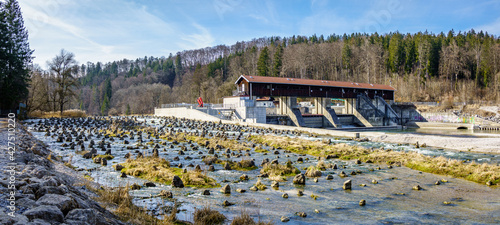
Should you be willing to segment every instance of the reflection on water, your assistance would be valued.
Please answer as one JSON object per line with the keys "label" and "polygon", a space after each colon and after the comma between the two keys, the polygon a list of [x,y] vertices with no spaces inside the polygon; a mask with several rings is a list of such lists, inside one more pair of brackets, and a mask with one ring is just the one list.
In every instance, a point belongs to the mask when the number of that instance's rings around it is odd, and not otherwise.
{"label": "reflection on water", "polygon": [[[293,185],[290,178],[285,182],[280,182],[279,189],[270,188],[271,182],[267,177],[261,180],[269,189],[254,192],[248,189],[257,181],[258,170],[241,172],[222,170],[222,165],[214,164],[216,171],[206,173],[223,185],[222,180],[227,180],[231,187],[231,195],[220,194],[219,188],[212,188],[209,196],[200,195],[203,189],[189,188],[175,188],[157,183],[156,187],[144,187],[140,190],[130,191],[135,198],[134,203],[149,210],[155,215],[160,216],[164,210],[173,206],[173,200],[150,197],[156,195],[162,190],[170,190],[180,205],[177,217],[182,220],[192,221],[192,214],[197,207],[209,206],[218,210],[231,220],[243,210],[248,212],[256,220],[271,221],[279,225],[281,216],[287,216],[292,219],[286,224],[387,224],[400,223],[437,224],[482,223],[500,224],[500,189],[492,189],[486,186],[459,179],[418,172],[404,167],[397,167],[390,169],[382,165],[364,163],[359,165],[351,161],[332,159],[324,162],[346,166],[344,170],[348,175],[353,171],[362,172],[343,179],[336,175],[342,170],[327,169],[316,183],[308,177],[305,186]],[[106,141],[111,143],[111,150],[115,158],[108,161],[107,167],[92,163],[91,159],[84,159],[72,150],[61,147],[61,143],[56,143],[54,138],[44,136],[44,132],[33,132],[33,135],[48,144],[53,152],[67,160],[72,156],[72,164],[81,169],[96,169],[90,172],[83,170],[82,173],[90,175],[100,184],[113,187],[129,185],[134,183],[143,184],[145,180],[132,177],[118,178],[119,173],[112,168],[113,164],[124,162],[126,153],[136,151],[127,149],[122,140]],[[442,156],[464,160],[500,162],[499,157],[494,155],[446,151],[430,148],[421,148],[417,149],[410,145],[402,145],[372,142],[360,142],[330,137],[332,142],[378,148],[382,147],[400,151],[415,151],[428,155]],[[317,159],[310,156],[302,163],[296,163],[299,155],[280,151],[279,155],[258,153],[251,150],[251,156],[230,159],[236,161],[243,159],[254,159],[258,166],[265,158],[278,159],[280,164],[290,160],[301,170],[318,163]],[[177,163],[199,165],[204,169],[209,168],[202,161],[201,157],[207,153],[207,149],[200,146],[198,151],[188,149],[185,154],[194,158],[186,161],[182,155]],[[181,145],[188,145],[182,143],[171,148],[162,145],[158,155],[169,160],[178,155]],[[342,189],[343,183],[349,179],[353,181],[352,190],[347,191]],[[239,177],[244,173],[250,177],[250,181],[240,181]],[[423,187],[423,191],[413,191],[411,187],[418,184]],[[221,206],[224,199],[236,205],[228,207]],[[446,179],[450,182],[434,186],[436,180]],[[147,149],[138,149],[144,153],[151,153],[152,149],[149,145]],[[334,174],[334,180],[325,180],[326,174]],[[307,212],[306,218],[295,215],[296,212]],[[359,206],[360,199],[365,199],[367,203],[364,207]],[[148,118],[149,126],[158,126],[158,118],[154,124]],[[246,189],[246,193],[236,193],[237,188]],[[132,145],[137,139],[124,138]],[[301,138],[314,140],[319,139],[302,135]],[[304,196],[297,196],[297,190],[303,190]],[[288,193],[289,198],[283,198],[282,193]],[[188,130],[176,126],[175,130]],[[319,197],[315,200],[311,198],[312,194]],[[451,201],[450,205],[443,204],[444,201]],[[372,184],[372,180],[377,180],[378,184]],[[143,139],[148,140],[147,136],[143,133]],[[85,146],[89,145],[89,141],[85,141]],[[99,149],[98,154],[104,154]]]}
{"label": "reflection on water", "polygon": [[381,130],[382,132],[391,133],[406,133],[410,134],[431,135],[453,136],[464,137],[474,137],[478,138],[485,137],[489,137],[487,136],[483,136],[480,134],[496,134],[500,135],[500,131],[496,130],[483,130],[461,129],[448,129],[426,128],[409,128],[411,129],[399,130],[401,129],[387,130]]}

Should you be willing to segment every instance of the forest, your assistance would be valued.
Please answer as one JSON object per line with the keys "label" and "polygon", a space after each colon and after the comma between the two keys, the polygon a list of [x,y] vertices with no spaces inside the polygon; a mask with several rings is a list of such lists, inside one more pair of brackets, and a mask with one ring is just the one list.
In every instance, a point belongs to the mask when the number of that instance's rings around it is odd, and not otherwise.
{"label": "forest", "polygon": [[[231,96],[236,88],[234,82],[240,74],[255,75],[386,84],[396,88],[396,101],[403,102],[441,101],[450,99],[455,102],[476,103],[480,102],[492,104],[500,103],[500,39],[483,31],[456,32],[452,30],[447,33],[436,34],[425,32],[403,34],[398,32],[386,34],[363,34],[357,33],[340,35],[318,36],[266,37],[236,43],[230,46],[222,45],[193,50],[187,50],[164,57],[145,56],[134,60],[126,59],[110,62],[89,63],[78,65],[75,60],[76,56],[63,50],[49,65],[50,69],[46,72],[35,65],[30,68],[31,79],[27,101],[29,111],[56,111],[60,109],[81,109],[92,115],[108,115],[153,113],[154,109],[162,104],[183,102],[194,104],[200,95],[207,103],[222,103],[222,97]],[[71,90],[64,94],[59,91],[67,87]],[[72,68],[63,72],[61,68]]]}

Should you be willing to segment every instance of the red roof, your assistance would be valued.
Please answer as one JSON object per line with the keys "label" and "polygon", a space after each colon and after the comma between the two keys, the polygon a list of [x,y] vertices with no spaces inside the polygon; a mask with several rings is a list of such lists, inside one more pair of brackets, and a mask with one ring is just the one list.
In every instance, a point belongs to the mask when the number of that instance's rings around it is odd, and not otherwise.
{"label": "red roof", "polygon": [[257,76],[241,75],[235,83],[239,83],[241,79],[245,79],[248,83],[267,83],[284,84],[303,85],[318,86],[339,87],[352,88],[367,89],[386,90],[395,91],[395,88],[388,85],[375,84],[348,82],[337,81],[321,80],[303,79],[295,78],[271,77]]}

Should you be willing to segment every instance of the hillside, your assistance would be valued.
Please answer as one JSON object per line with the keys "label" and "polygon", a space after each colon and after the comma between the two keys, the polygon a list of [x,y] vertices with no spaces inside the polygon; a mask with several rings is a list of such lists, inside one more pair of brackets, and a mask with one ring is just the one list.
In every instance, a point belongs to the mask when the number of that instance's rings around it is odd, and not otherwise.
{"label": "hillside", "polygon": [[[452,30],[447,33],[434,34],[425,32],[410,34],[393,33],[381,35],[377,34],[362,34],[319,36],[314,35],[309,37],[302,36],[261,38],[228,46],[222,45],[201,49],[185,51],[166,57],[146,57],[130,60],[125,59],[106,63],[89,63],[79,66],[79,87],[75,90],[76,96],[66,108],[78,108],[95,115],[106,114],[152,113],[154,108],[162,104],[178,102],[195,103],[195,99],[200,96],[207,102],[217,103],[222,102],[221,97],[233,94],[235,79],[242,74],[361,82],[387,84],[397,88],[396,101],[453,101],[476,103],[481,100],[491,103],[500,102],[500,39],[486,33],[473,31],[456,33]],[[41,98],[37,94],[49,89],[50,82],[41,82],[50,75],[42,71],[32,71],[33,82],[43,83],[31,88],[31,98]],[[55,104],[48,100],[51,96],[45,96],[46,101],[37,100],[40,104],[31,106],[31,110],[53,110]]]}

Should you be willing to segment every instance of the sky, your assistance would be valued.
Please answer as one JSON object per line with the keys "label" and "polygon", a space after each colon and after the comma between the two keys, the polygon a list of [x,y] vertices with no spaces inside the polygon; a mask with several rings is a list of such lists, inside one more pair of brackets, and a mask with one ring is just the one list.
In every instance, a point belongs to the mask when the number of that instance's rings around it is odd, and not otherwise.
{"label": "sky", "polygon": [[313,35],[348,34],[357,32],[370,34],[376,32],[383,34],[398,31],[402,33],[413,33],[426,31],[434,33],[447,32],[452,29],[456,32],[474,30],[481,30],[500,37],[500,0],[485,1],[455,0],[421,0],[365,0],[336,1],[316,0],[254,0],[250,1],[238,0],[80,0],[19,0],[25,24],[29,34],[30,47],[34,50],[34,63],[47,69],[47,61],[53,58],[63,49],[75,54],[75,59],[81,64],[140,58],[147,56],[161,57],[181,51],[209,47],[221,44],[231,45],[239,41],[248,41],[254,38],[277,36],[288,37],[295,35]]}

